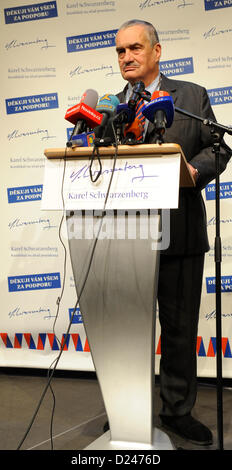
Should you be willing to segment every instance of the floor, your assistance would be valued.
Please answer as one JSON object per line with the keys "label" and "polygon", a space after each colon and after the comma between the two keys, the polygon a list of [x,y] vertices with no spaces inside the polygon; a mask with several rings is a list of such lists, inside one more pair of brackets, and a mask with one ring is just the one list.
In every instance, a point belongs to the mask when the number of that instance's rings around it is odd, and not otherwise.
{"label": "floor", "polygon": [[[94,373],[71,372],[67,371],[56,371],[52,381],[52,391],[48,388],[32,426],[25,436],[46,386],[47,382],[46,372],[38,370],[0,368],[0,451],[11,451],[16,449],[41,451],[46,450],[60,450],[65,451],[85,449],[88,445],[103,434],[103,426],[107,419],[99,385]],[[173,434],[169,433],[170,440],[177,450],[219,450],[217,419],[217,394],[214,382],[209,383],[204,380],[199,383],[199,388],[197,402],[194,409],[194,416],[210,427],[214,436],[214,445],[207,447],[200,447],[189,443]],[[224,451],[232,450],[232,382],[223,385],[223,435]],[[155,389],[155,414],[156,428],[160,426],[158,415],[160,406],[159,389],[159,381],[157,377]],[[54,400],[55,396],[55,410],[54,408]]]}

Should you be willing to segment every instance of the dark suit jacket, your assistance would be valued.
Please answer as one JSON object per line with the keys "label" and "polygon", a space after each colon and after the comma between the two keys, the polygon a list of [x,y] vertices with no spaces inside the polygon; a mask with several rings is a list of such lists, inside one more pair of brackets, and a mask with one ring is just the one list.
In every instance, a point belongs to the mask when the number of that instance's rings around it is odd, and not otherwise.
{"label": "dark suit jacket", "polygon": [[[209,250],[206,222],[206,214],[204,202],[200,191],[211,181],[215,178],[215,157],[212,151],[212,139],[209,127],[204,125],[199,121],[185,116],[175,112],[174,116],[174,120],[170,128],[166,129],[164,137],[164,142],[169,143],[176,143],[181,146],[187,160],[191,165],[198,169],[200,175],[195,188],[181,188],[179,196],[179,209],[172,209],[170,217],[171,221],[171,240],[169,249],[164,251],[163,254],[180,255],[184,255],[201,254]],[[214,121],[216,120],[212,110],[206,90],[202,87],[193,83],[170,79],[162,75],[161,85],[160,89],[166,91],[172,96],[175,106],[186,110],[198,116],[210,119]],[[220,166],[220,172],[224,171],[231,155],[229,147],[224,143],[221,147]],[[150,143],[154,142],[155,135],[153,123],[149,123],[145,139],[145,143]],[[121,102],[125,101],[126,86],[124,90],[117,95]]]}

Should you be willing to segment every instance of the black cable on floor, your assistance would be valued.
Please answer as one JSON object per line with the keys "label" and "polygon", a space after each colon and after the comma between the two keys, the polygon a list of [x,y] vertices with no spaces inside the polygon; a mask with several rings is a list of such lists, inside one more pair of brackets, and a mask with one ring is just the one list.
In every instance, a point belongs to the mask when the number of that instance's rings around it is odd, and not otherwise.
{"label": "black cable on floor", "polygon": [[[22,445],[23,444],[31,429],[41,405],[46,394],[49,387],[51,389],[53,396],[53,406],[50,429],[51,443],[53,448],[52,431],[53,423],[55,407],[55,396],[53,391],[51,387],[51,382],[58,364],[61,356],[65,347],[75,313],[85,287],[88,278],[92,263],[96,247],[99,237],[105,215],[105,211],[113,178],[118,154],[118,147],[116,133],[114,128],[113,123],[111,123],[114,136],[115,140],[115,149],[113,166],[109,183],[105,199],[100,222],[98,232],[95,238],[89,262],[83,284],[80,290],[80,292],[73,310],[66,334],[65,335],[64,340],[57,358],[53,361],[48,370],[48,381],[43,391],[40,399],[27,429],[16,450],[20,450]],[[60,229],[63,221],[65,208],[64,205],[64,198],[63,193],[64,185],[64,181],[66,162],[66,154],[63,161],[65,161],[63,174],[62,181],[62,189],[63,213],[60,225]],[[59,299],[57,312],[53,327],[54,328],[58,315],[61,296]],[[62,243],[65,249],[65,264],[66,262],[66,248],[62,240]],[[64,291],[65,282],[63,282],[62,295]],[[53,363],[55,363],[54,367],[51,371],[51,367]],[[66,270],[65,268],[64,281],[66,274]],[[60,230],[59,231],[59,236],[61,241]],[[49,370],[51,372],[49,375]]]}

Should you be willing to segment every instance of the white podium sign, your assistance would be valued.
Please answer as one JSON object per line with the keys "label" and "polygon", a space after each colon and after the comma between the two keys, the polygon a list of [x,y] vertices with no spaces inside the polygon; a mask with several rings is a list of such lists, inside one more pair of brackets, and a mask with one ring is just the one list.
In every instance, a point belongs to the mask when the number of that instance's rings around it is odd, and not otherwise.
{"label": "white podium sign", "polygon": [[[180,178],[180,153],[169,155],[160,155],[153,158],[149,156],[138,158],[128,155],[124,158],[118,157],[116,163],[107,203],[106,209],[122,209],[126,210],[133,209],[169,209],[178,207],[179,182]],[[113,169],[113,158],[101,158],[102,168],[101,175],[95,183],[90,180],[90,160],[85,158],[69,159],[53,159],[46,159],[42,204],[42,210],[99,210],[103,209]],[[94,180],[99,169],[99,162],[95,160],[92,167],[92,175]]]}

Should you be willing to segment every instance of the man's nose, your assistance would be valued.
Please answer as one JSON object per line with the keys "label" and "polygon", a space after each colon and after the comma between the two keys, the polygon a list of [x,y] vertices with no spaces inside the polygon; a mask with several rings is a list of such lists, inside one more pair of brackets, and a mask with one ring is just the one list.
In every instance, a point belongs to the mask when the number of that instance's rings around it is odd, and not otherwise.
{"label": "man's nose", "polygon": [[124,58],[124,62],[128,63],[129,62],[133,61],[133,55],[130,49],[126,49]]}

